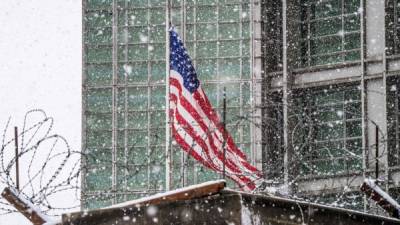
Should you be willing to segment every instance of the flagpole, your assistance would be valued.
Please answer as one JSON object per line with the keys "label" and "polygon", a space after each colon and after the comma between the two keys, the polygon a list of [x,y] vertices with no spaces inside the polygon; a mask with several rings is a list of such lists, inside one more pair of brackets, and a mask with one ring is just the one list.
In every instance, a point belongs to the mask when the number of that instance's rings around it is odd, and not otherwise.
{"label": "flagpole", "polygon": [[171,127],[170,120],[169,111],[170,107],[170,103],[169,99],[170,89],[169,79],[170,75],[170,37],[169,33],[170,25],[170,0],[166,0],[166,31],[165,29],[166,37],[166,45],[165,43],[166,49],[166,97],[165,95],[166,101],[165,111],[166,117],[166,140],[165,144],[166,164],[166,178],[165,176],[166,181],[165,183],[166,187],[166,191],[169,191],[171,188],[171,165],[170,134],[170,125]]}

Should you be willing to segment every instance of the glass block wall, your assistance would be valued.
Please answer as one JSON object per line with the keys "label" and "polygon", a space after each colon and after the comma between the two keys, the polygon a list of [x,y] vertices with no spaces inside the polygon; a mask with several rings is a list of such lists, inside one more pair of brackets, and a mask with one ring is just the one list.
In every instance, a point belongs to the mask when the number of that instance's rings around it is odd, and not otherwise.
{"label": "glass block wall", "polygon": [[299,15],[300,37],[299,50],[300,54],[299,59],[301,63],[297,64],[301,67],[305,67],[319,65],[332,64],[342,62],[358,60],[360,59],[360,0],[302,0],[300,3]]}
{"label": "glass block wall", "polygon": [[[361,113],[361,93],[357,84],[343,84],[339,86],[324,86],[316,88],[296,89],[293,94],[293,102],[289,109],[290,110],[289,117],[292,121],[293,130],[290,132],[293,142],[298,169],[299,177],[304,178],[313,178],[330,176],[351,174],[362,170],[362,136]],[[272,178],[279,182],[282,177],[283,153],[283,109],[282,96],[280,92],[271,93],[273,100],[269,103],[273,106],[269,112],[268,116],[269,120],[266,123],[270,131],[268,143],[269,145],[267,163],[268,172]]]}
{"label": "glass block wall", "polygon": [[390,55],[395,55],[400,54],[400,20],[399,22],[400,14],[400,1],[398,0],[388,0],[386,6],[386,25],[387,27],[386,32],[387,50],[387,54]]}
{"label": "glass block wall", "polygon": [[389,158],[389,166],[398,166],[400,163],[400,154],[399,150],[400,142],[400,87],[400,80],[397,76],[388,78],[387,87],[387,109],[388,143],[388,148],[390,157]]}
{"label": "glass block wall", "polygon": [[[157,0],[84,0],[84,69],[83,92],[83,150],[87,156],[84,162],[83,187],[83,208],[95,208],[163,191],[165,190],[165,1]],[[249,120],[253,112],[252,92],[255,82],[252,76],[251,61],[251,45],[250,2],[245,0],[240,1],[208,0],[173,0],[172,5],[172,22],[184,40],[194,63],[203,86],[213,106],[221,112],[223,87],[227,88],[227,126],[237,143],[250,157],[251,147],[251,124]],[[173,153],[173,188],[184,186],[217,178],[218,175],[191,160],[172,141]]]}
{"label": "glass block wall", "polygon": [[[178,30],[184,35],[186,46],[197,70],[199,77],[211,103],[222,114],[222,108],[223,87],[226,87],[227,103],[227,127],[238,145],[250,156],[251,149],[250,136],[251,132],[249,119],[252,113],[251,93],[252,89],[251,62],[250,49],[251,45],[250,24],[250,6],[249,1],[194,0],[186,1],[184,13],[180,13],[182,5],[174,4],[174,24],[179,24]],[[197,164],[179,149],[174,147],[174,182],[175,187],[202,182],[207,180],[219,178],[220,176]]]}
{"label": "glass block wall", "polygon": [[362,150],[361,146],[362,142],[361,115],[361,93],[357,85],[347,86],[329,86],[316,89],[305,89],[296,94],[294,101],[294,109],[293,113],[296,121],[294,133],[295,140],[294,144],[294,148],[301,159],[300,170],[300,174],[306,176],[321,176],[345,174],[351,172],[359,172],[362,168]]}

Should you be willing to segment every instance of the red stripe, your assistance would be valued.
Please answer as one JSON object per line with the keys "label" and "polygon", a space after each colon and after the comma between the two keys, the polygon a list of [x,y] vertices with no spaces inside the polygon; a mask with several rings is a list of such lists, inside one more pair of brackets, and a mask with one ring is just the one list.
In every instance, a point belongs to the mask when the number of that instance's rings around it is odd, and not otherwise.
{"label": "red stripe", "polygon": [[[187,153],[191,155],[198,161],[210,169],[214,169],[209,162],[210,161],[207,161],[195,152],[190,146],[179,134],[174,126],[172,126],[173,133],[174,137],[177,142]],[[235,176],[228,173],[227,176],[229,177],[236,182],[243,188],[243,186],[245,186],[252,190],[256,187],[255,186],[251,180],[244,176]]]}
{"label": "red stripe", "polygon": [[[239,149],[238,149],[229,133],[225,132],[219,121],[218,116],[212,108],[211,105],[203,91],[200,89],[204,96],[204,97],[197,91],[192,95],[197,104],[206,115],[211,122],[213,122],[216,127],[223,137],[227,142],[228,152],[232,153],[231,157],[235,156],[239,157],[237,162],[260,177],[261,172],[247,162],[245,154]],[[170,77],[170,84],[177,88],[180,96],[175,96],[174,94],[170,94],[170,98],[174,103],[179,104],[189,113],[208,137],[209,144],[214,152],[223,164],[223,157],[221,151],[218,151],[214,143],[211,133],[217,134],[213,131],[210,131],[208,126],[204,122],[197,110],[192,105],[182,94],[182,87],[179,80]],[[210,163],[211,161],[207,145],[191,126],[187,122],[177,109],[175,109],[176,111],[172,113],[177,120],[183,127],[186,133],[187,133],[193,138],[206,153],[208,159],[205,160],[194,151],[190,151],[187,149],[191,149],[190,145],[181,138],[173,126],[175,138],[180,138],[177,142],[188,152],[197,154],[192,156],[204,164],[208,164],[208,167],[216,170]],[[256,187],[254,183],[248,176],[243,175],[243,171],[240,170],[232,159],[229,156],[226,160],[226,166],[236,174],[227,174],[227,176],[231,178],[240,185],[243,185],[252,190]],[[217,138],[221,143],[224,141]]]}
{"label": "red stripe", "polygon": [[192,156],[198,161],[200,162],[207,167],[211,169],[213,169],[213,168],[209,163],[209,162],[205,160],[193,150],[192,149],[189,144],[187,144],[185,140],[181,137],[174,126],[172,126],[172,129],[174,137],[177,142],[186,152]]}
{"label": "red stripe", "polygon": [[[207,145],[198,134],[197,136],[195,132],[193,129],[182,116],[179,112],[180,111],[176,111],[175,114],[177,120],[181,125],[181,126],[192,138],[206,153],[209,158],[210,161],[212,161],[209,154],[209,150]],[[239,168],[232,162],[228,159],[226,159],[226,165],[231,171],[235,173],[239,173],[241,172]],[[219,160],[223,163],[223,155],[219,152],[217,152],[217,156]],[[221,172],[221,169],[218,170]]]}
{"label": "red stripe", "polygon": [[[229,168],[235,173],[241,174],[243,172],[237,167],[236,163],[229,158],[226,158],[226,166]],[[196,140],[203,149],[207,150],[208,148],[204,142],[204,141],[200,140],[193,130],[189,131],[188,129],[187,131],[191,136],[194,140]],[[214,150],[215,149],[216,149],[215,145],[213,143],[213,139],[209,136],[208,140],[210,141],[210,146],[212,146],[214,151],[222,163],[223,161],[223,156],[222,152]],[[186,120],[183,124],[182,120],[184,119],[182,115],[178,114],[179,112],[175,114],[178,121],[181,122],[184,128],[190,126]],[[180,84],[176,79],[172,84],[179,90],[177,91],[181,90]],[[240,178],[245,183],[252,182],[248,179],[245,179],[243,176]],[[184,96],[180,94],[180,102],[181,104],[183,100],[187,101],[185,97]],[[187,103],[188,107],[192,108],[191,103]],[[193,110],[192,112],[196,112],[198,116],[197,112]],[[178,87],[177,87],[174,85],[178,85]],[[202,143],[198,142],[201,141]],[[209,155],[208,151],[207,154]],[[180,117],[182,118],[177,118]]]}
{"label": "red stripe", "polygon": [[[175,117],[177,120],[181,125],[181,126],[192,138],[194,140],[199,144],[201,148],[205,150],[208,157],[210,158],[210,157],[207,144],[201,139],[203,138],[196,134],[192,127],[179,112],[177,109],[174,113],[175,113]],[[223,156],[222,152],[217,150],[216,146],[214,145],[213,140],[209,132],[205,131],[205,133],[208,137],[209,143],[212,149],[219,159],[223,162]],[[187,102],[186,98],[180,93],[179,99],[181,103],[186,102],[187,109],[183,104],[182,106],[193,116],[192,114],[195,114],[195,117],[200,117],[196,111],[192,108],[191,104]],[[235,163],[228,159],[226,159],[226,166],[236,173],[240,173],[241,172],[239,168],[235,165]],[[178,84],[174,83],[173,85],[179,85],[179,82]],[[179,86],[177,90],[181,90]],[[200,121],[195,120],[198,122]]]}
{"label": "red stripe", "polygon": [[[200,115],[194,108],[188,100],[180,93],[180,98],[179,96],[180,103],[185,110],[192,116],[202,129],[207,135],[209,140],[212,142],[210,143],[212,147],[214,152],[217,154],[222,154],[218,150],[214,143],[214,140],[212,136],[212,133],[214,133],[214,131],[208,129],[210,128],[205,124]],[[178,80],[175,79],[170,83],[178,89],[179,93],[182,90],[180,84]]]}
{"label": "red stripe", "polygon": [[[199,114],[197,112],[186,99],[185,97],[181,95],[180,99],[181,101],[181,105],[193,116],[206,133],[210,131],[206,131],[207,127],[200,118],[201,118]],[[249,164],[244,160],[239,159],[239,163],[241,164],[250,171],[257,174],[259,177],[261,173],[254,167]],[[171,84],[177,88],[180,93],[182,90],[180,83],[177,79],[173,78],[171,78]],[[221,155],[221,153],[214,150],[220,157],[220,158],[224,158]],[[230,160],[228,162],[234,165],[236,165],[235,163]],[[210,136],[209,140],[213,140]],[[212,144],[214,148],[216,148],[214,144]]]}
{"label": "red stripe", "polygon": [[[198,123],[205,133],[215,133],[215,131],[210,131],[209,128],[204,122],[199,113],[195,110],[191,104],[184,96],[180,96],[181,104],[192,116]],[[170,81],[171,85],[175,86],[179,91],[180,93],[182,90],[180,84],[180,82],[174,78],[170,78]],[[239,153],[238,156],[244,158]],[[220,139],[220,143],[223,143],[223,139],[222,142]],[[238,151],[241,153],[241,152],[239,149]],[[231,146],[227,146],[228,148]],[[210,139],[212,139],[211,136]]]}
{"label": "red stripe", "polygon": [[[203,111],[207,116],[215,125],[217,127],[221,134],[225,133],[223,128],[216,113],[212,108],[206,96],[204,99],[198,91],[197,90],[193,95],[194,98],[203,109]],[[227,136],[227,143],[229,147],[234,152],[239,156],[246,160],[246,158],[245,154],[236,147],[230,135],[228,133]]]}
{"label": "red stripe", "polygon": [[[197,135],[196,134],[193,129],[182,117],[178,111],[175,111],[175,117],[180,126],[180,128],[183,128],[187,134],[189,134],[192,138],[201,148],[206,154],[207,158],[206,160],[210,162],[212,162],[212,160],[208,150],[208,148],[204,142],[200,140],[202,139]],[[187,143],[190,144],[194,144],[192,143]],[[219,168],[214,168],[217,169]]]}

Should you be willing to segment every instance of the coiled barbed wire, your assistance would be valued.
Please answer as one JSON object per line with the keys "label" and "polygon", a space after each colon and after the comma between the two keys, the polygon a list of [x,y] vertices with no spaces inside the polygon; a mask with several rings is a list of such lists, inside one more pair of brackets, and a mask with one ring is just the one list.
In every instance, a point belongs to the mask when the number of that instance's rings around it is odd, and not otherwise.
{"label": "coiled barbed wire", "polygon": [[[19,152],[15,157],[14,135],[11,139],[8,136],[11,118],[9,118],[4,128],[1,141],[0,154],[0,188],[8,187],[16,189],[16,184],[14,170],[15,169],[16,157],[18,157],[20,162],[20,184],[19,193],[25,198],[41,209],[43,213],[51,216],[58,215],[72,209],[77,209],[80,205],[80,177],[82,152],[71,150],[71,147],[66,138],[58,134],[53,134],[54,119],[46,114],[44,110],[40,109],[34,109],[27,112],[24,117],[22,129],[18,134],[18,139],[20,139]],[[0,215],[11,213],[17,211],[7,202],[0,197]],[[75,201],[66,206],[64,201],[55,195],[67,193],[69,195],[62,198],[68,198],[75,197]]]}

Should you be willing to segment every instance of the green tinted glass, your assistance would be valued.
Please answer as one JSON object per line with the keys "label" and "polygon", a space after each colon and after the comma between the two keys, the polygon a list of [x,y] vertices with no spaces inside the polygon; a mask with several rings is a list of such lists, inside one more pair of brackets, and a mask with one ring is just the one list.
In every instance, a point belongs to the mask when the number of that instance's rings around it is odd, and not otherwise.
{"label": "green tinted glass", "polygon": [[97,167],[89,169],[88,169],[87,173],[85,177],[86,184],[86,188],[92,191],[103,190],[109,190],[111,187],[112,177],[111,170],[112,172],[111,167]]}
{"label": "green tinted glass", "polygon": [[90,44],[94,44],[92,45],[99,44],[111,44],[112,42],[112,29],[107,27],[108,28],[102,27],[96,27],[98,28],[87,29],[87,30],[85,34],[85,43]]}
{"label": "green tinted glass", "polygon": [[216,7],[208,6],[201,6],[196,8],[196,21],[199,22],[213,22],[217,20],[217,12],[218,12]]}
{"label": "green tinted glass", "polygon": [[86,0],[86,7],[89,9],[100,9],[109,8],[111,9],[113,0]]}
{"label": "green tinted glass", "polygon": [[112,48],[110,47],[103,47],[97,46],[99,47],[92,46],[94,47],[87,47],[86,57],[86,61],[89,63],[97,63],[108,62],[112,62]]}
{"label": "green tinted glass", "polygon": [[220,60],[219,61],[219,75],[221,80],[231,79],[240,78],[240,59],[222,59]]}
{"label": "green tinted glass", "polygon": [[235,39],[240,38],[240,26],[237,26],[239,25],[235,23],[231,24],[230,23],[226,24],[220,24],[219,29],[219,37],[222,39]]}
{"label": "green tinted glass", "polygon": [[129,109],[142,110],[146,110],[148,106],[147,104],[148,102],[148,89],[145,87],[138,87],[134,88],[129,88],[128,91],[128,107]]}
{"label": "green tinted glass", "polygon": [[152,110],[163,109],[165,105],[165,87],[161,86],[156,86],[158,87],[152,87],[151,90],[151,102],[150,109]]}
{"label": "green tinted glass", "polygon": [[111,130],[112,128],[111,123],[112,125],[112,119],[111,114],[90,114],[86,116],[87,126],[88,129],[99,130]]}
{"label": "green tinted glass", "polygon": [[95,112],[111,112],[112,106],[112,100],[111,89],[91,89],[87,91],[86,96],[86,107],[88,111]]}
{"label": "green tinted glass", "polygon": [[108,11],[96,11],[94,12],[89,12],[85,14],[86,25],[89,27],[110,27],[112,24],[112,12]]}
{"label": "green tinted glass", "polygon": [[[148,170],[147,166],[130,166],[127,168],[129,172],[128,174],[125,178],[127,181],[127,190],[135,190],[146,189],[148,184]],[[124,174],[121,175],[124,176]]]}
{"label": "green tinted glass", "polygon": [[87,84],[92,85],[100,85],[111,84],[112,80],[112,66],[109,64],[99,65],[94,64],[90,65],[86,65],[86,80]]}

